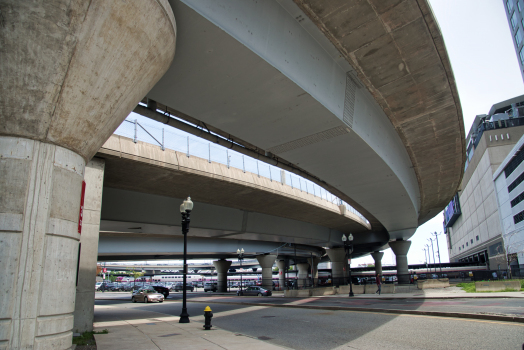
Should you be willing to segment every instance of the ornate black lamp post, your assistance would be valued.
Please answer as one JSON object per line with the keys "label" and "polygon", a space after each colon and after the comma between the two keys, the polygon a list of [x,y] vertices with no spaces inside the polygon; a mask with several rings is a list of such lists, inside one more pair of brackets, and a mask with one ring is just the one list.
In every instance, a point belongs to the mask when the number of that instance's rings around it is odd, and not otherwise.
{"label": "ornate black lamp post", "polygon": [[243,295],[243,287],[242,278],[243,274],[242,267],[242,261],[244,258],[244,250],[242,247],[241,249],[237,249],[238,258],[240,265],[240,275],[241,279],[240,286],[239,295]]}
{"label": "ornate black lamp post", "polygon": [[[350,233],[348,237],[344,234],[343,233],[342,240],[344,244],[344,248],[346,255],[347,259],[351,259],[351,255],[353,251],[352,240],[353,242],[353,235]],[[351,267],[349,263],[348,265],[348,269],[350,288],[349,297],[354,297],[354,294],[352,288],[352,282]]]}
{"label": "ornate black lamp post", "polygon": [[182,232],[184,236],[184,240],[183,275],[183,301],[182,312],[180,315],[179,323],[190,323],[189,316],[187,311],[186,298],[186,285],[188,268],[187,263],[187,234],[189,230],[190,217],[190,213],[193,207],[193,203],[189,197],[180,205],[180,210],[182,217]]}

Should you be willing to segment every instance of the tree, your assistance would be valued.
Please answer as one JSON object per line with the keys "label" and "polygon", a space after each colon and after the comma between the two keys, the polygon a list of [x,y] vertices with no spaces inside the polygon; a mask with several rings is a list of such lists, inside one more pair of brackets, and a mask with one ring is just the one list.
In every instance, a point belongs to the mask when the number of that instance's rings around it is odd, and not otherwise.
{"label": "tree", "polygon": [[117,278],[118,277],[114,275],[116,274],[113,271],[109,272],[108,277],[108,278],[110,281],[111,282],[115,282]]}
{"label": "tree", "polygon": [[136,280],[136,279],[143,276],[144,274],[143,272],[135,271],[134,267],[131,271],[130,275],[134,278],[134,285]]}

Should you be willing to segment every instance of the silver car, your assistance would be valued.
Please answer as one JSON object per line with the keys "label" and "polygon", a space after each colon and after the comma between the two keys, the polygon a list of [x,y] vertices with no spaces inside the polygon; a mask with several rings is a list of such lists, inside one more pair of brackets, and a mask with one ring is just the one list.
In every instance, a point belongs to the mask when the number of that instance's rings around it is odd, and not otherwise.
{"label": "silver car", "polygon": [[141,301],[146,303],[151,302],[157,301],[161,304],[164,300],[164,295],[160,293],[159,293],[153,289],[146,288],[142,288],[134,292],[131,299],[133,303],[134,302]]}

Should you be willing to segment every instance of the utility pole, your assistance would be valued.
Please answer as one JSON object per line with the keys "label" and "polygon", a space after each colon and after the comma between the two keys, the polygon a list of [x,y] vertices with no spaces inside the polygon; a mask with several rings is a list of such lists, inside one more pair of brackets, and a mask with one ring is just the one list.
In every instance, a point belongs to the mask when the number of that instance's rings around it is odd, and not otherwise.
{"label": "utility pole", "polygon": [[432,252],[434,265],[435,273],[437,272],[436,269],[436,262],[434,252],[433,244],[433,240],[430,238],[428,239],[431,243]]}
{"label": "utility pole", "polygon": [[428,261],[426,253],[426,248],[423,248],[425,255],[425,259],[426,271],[428,268]]}
{"label": "utility pole", "polygon": [[437,239],[438,234],[439,233],[435,232],[431,234],[435,236],[435,239],[437,243],[437,252],[439,259],[439,264],[440,272],[442,273],[441,261],[439,248],[438,237]]}
{"label": "utility pole", "polygon": [[[429,245],[427,244],[425,244],[428,254],[428,260],[429,264],[427,265],[431,265],[431,260],[429,252]],[[427,267],[427,271],[429,268],[430,267]],[[427,273],[429,272],[428,270]]]}

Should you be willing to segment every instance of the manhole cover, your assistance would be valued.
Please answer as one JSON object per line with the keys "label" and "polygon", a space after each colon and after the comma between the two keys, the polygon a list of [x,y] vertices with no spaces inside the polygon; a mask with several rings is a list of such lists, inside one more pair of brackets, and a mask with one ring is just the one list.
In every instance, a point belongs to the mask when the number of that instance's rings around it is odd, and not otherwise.
{"label": "manhole cover", "polygon": [[261,336],[257,337],[259,340],[271,340],[272,338],[265,336]]}
{"label": "manhole cover", "polygon": [[172,334],[162,335],[158,337],[168,337],[180,335],[181,334],[174,333]]}

